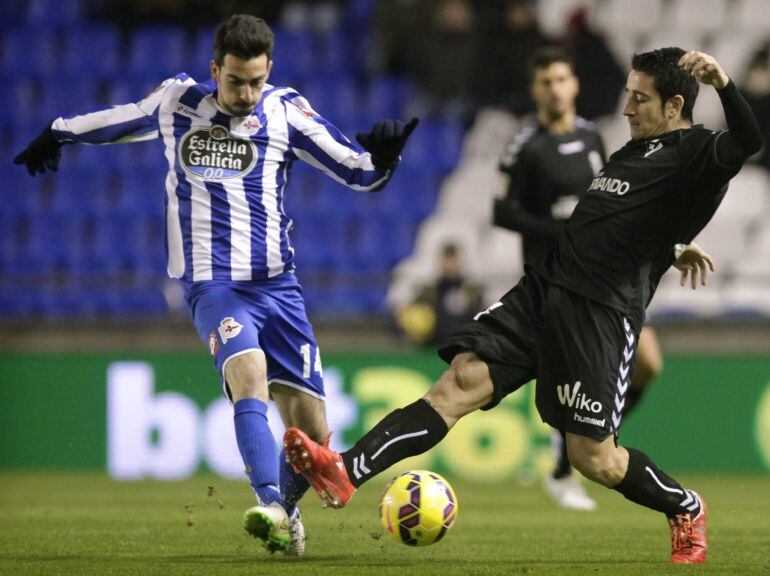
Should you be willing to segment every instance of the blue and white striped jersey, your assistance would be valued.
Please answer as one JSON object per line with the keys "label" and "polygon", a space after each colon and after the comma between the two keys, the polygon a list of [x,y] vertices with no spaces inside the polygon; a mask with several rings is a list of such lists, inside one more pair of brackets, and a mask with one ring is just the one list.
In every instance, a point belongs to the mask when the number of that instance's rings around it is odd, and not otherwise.
{"label": "blue and white striped jersey", "polygon": [[357,190],[377,190],[390,178],[390,171],[375,170],[369,154],[351,142],[333,125],[313,111],[306,99],[293,89],[266,85],[260,102],[249,117],[238,117],[227,114],[216,102],[216,84],[212,81],[199,84],[183,73],[163,82],[156,90],[140,102],[55,120],[51,128],[59,141],[104,144],[162,139],[169,168],[165,183],[167,253],[169,276],[191,282],[214,280],[248,281],[269,278],[294,269],[294,256],[289,234],[293,223],[284,212],[283,200],[293,160],[300,159],[323,171],[337,181]]}

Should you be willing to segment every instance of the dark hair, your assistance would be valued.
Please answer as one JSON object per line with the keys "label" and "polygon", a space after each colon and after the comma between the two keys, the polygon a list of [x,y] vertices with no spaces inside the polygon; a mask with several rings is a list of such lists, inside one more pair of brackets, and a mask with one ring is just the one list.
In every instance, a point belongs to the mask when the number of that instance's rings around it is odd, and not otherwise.
{"label": "dark hair", "polygon": [[545,69],[555,63],[566,63],[574,73],[574,62],[570,55],[564,50],[557,46],[547,46],[538,49],[533,53],[528,62],[528,78],[530,83],[534,80],[537,70]]}
{"label": "dark hair", "polygon": [[234,14],[227,20],[219,25],[215,33],[214,48],[214,59],[221,66],[226,54],[230,54],[238,58],[247,60],[265,54],[270,60],[274,47],[274,34],[264,20],[250,15]]}
{"label": "dark hair", "polygon": [[632,59],[632,69],[638,72],[643,72],[653,78],[655,87],[659,93],[663,104],[671,98],[680,94],[684,100],[681,117],[692,122],[693,118],[693,109],[699,90],[698,82],[690,72],[679,67],[678,62],[685,53],[683,49],[676,47],[667,47],[640,54],[635,54]]}

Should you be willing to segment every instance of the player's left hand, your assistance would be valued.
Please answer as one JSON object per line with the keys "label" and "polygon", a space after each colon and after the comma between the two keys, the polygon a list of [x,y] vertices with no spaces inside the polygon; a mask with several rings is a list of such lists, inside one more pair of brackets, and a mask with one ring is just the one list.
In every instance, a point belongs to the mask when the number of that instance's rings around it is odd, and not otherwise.
{"label": "player's left hand", "polygon": [[712,85],[718,89],[724,88],[729,82],[729,78],[714,57],[702,52],[694,51],[687,51],[680,59],[678,64],[683,69],[691,72],[691,74],[703,84]]}
{"label": "player's left hand", "polygon": [[715,265],[711,256],[705,252],[694,241],[686,246],[684,250],[677,260],[672,264],[681,272],[680,283],[681,286],[685,286],[689,275],[693,291],[697,288],[699,277],[701,285],[705,286],[707,282],[707,276],[708,270],[715,272]]}
{"label": "player's left hand", "polygon": [[371,154],[374,166],[379,169],[393,169],[398,162],[400,154],[404,147],[408,138],[420,122],[418,118],[414,118],[406,124],[399,120],[387,120],[375,123],[370,133],[357,133],[356,138],[360,145]]}

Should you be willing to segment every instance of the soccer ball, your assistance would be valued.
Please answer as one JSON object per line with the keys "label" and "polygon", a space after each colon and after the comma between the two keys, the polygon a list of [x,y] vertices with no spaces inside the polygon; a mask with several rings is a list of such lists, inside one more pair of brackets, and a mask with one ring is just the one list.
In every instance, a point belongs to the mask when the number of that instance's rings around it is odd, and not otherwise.
{"label": "soccer ball", "polygon": [[457,499],[449,483],[442,477],[434,472],[423,470],[407,471],[393,479],[385,489],[379,504],[380,521],[383,527],[397,542],[412,546],[426,546],[441,540],[457,519]]}

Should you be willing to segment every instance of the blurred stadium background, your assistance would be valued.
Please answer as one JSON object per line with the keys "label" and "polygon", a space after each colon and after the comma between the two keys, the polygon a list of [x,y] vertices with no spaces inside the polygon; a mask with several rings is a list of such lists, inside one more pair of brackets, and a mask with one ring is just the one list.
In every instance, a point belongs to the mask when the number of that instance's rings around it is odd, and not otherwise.
{"label": "blurred stadium background", "polygon": [[[163,247],[163,159],[158,142],[103,147],[67,146],[57,175],[31,178],[11,160],[51,118],[114,103],[136,102],[167,77],[184,70],[198,80],[207,78],[214,24],[234,11],[266,16],[277,35],[273,83],[294,86],[350,137],[382,118],[422,116],[392,183],[379,195],[355,194],[298,161],[286,197],[286,210],[294,220],[297,270],[324,357],[331,423],[342,446],[386,413],[420,395],[443,368],[427,344],[437,311],[409,308],[421,292],[438,281],[441,249],[449,242],[459,248],[467,281],[477,287],[485,307],[516,282],[521,272],[520,240],[515,234],[490,227],[492,200],[504,188],[496,163],[527,110],[522,62],[536,45],[562,41],[577,52],[584,93],[580,111],[598,121],[610,151],[628,137],[619,111],[625,71],[632,52],[669,44],[712,52],[753,101],[768,136],[770,5],[763,0],[609,0],[471,1],[359,0],[322,2],[3,0],[0,28],[0,191],[0,432],[0,469],[82,468],[107,470],[119,478],[184,478],[202,469],[232,478],[243,478],[231,427],[231,416],[206,350],[194,333],[179,287],[166,277]],[[666,368],[623,435],[652,453],[664,468],[713,473],[766,473],[770,466],[770,185],[766,151],[736,176],[722,208],[697,242],[716,257],[718,271],[704,290],[681,289],[675,274],[665,278],[650,312],[666,352]],[[431,467],[471,481],[532,480],[549,464],[548,432],[538,420],[530,390],[523,390],[492,413],[468,417],[438,449],[409,466]],[[723,125],[718,98],[703,89],[695,118],[716,129]]]}

